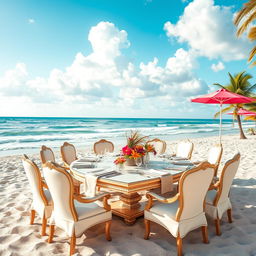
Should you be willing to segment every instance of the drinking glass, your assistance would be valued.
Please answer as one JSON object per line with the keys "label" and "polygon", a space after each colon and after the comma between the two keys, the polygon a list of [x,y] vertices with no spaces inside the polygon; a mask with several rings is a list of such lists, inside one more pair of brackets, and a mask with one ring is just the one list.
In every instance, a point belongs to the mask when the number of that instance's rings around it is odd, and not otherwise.
{"label": "drinking glass", "polygon": [[137,157],[136,159],[135,157],[135,162],[136,166],[140,167],[142,164],[142,158],[141,157]]}
{"label": "drinking glass", "polygon": [[143,160],[144,160],[145,169],[146,167],[147,169],[148,165],[150,158],[148,153],[146,153]]}

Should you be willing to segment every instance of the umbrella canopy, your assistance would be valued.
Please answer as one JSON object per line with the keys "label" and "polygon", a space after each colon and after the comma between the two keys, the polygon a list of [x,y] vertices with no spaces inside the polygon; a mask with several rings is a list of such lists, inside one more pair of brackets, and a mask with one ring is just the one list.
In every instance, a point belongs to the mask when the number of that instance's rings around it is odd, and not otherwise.
{"label": "umbrella canopy", "polygon": [[220,89],[215,92],[205,95],[199,97],[191,100],[193,102],[208,104],[233,104],[246,103],[250,103],[256,101],[256,99],[251,98],[243,96],[239,94],[233,93],[225,89]]}
{"label": "umbrella canopy", "polygon": [[238,94],[231,92],[223,88],[212,93],[205,95],[199,97],[191,100],[192,102],[208,104],[219,104],[220,106],[220,125],[219,134],[220,141],[221,143],[221,138],[222,120],[222,105],[225,104],[233,104],[246,103],[250,103],[256,101],[256,99],[251,98]]}
{"label": "umbrella canopy", "polygon": [[[256,116],[256,112],[254,112],[241,108],[240,108],[236,114],[239,115],[252,116]],[[234,113],[226,113],[229,115],[234,115]]]}

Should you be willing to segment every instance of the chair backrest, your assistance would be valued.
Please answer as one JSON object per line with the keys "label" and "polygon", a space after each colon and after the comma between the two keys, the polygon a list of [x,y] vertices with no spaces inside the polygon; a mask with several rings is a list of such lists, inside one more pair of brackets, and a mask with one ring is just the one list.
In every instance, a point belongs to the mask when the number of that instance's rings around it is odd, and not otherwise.
{"label": "chair backrest", "polygon": [[98,141],[94,144],[94,152],[95,154],[99,154],[101,155],[107,152],[111,152],[110,153],[114,151],[114,144],[111,142],[104,139],[102,139]]}
{"label": "chair backrest", "polygon": [[147,142],[147,144],[149,144],[153,145],[157,154],[161,154],[165,153],[166,149],[166,142],[157,138],[154,139]]}
{"label": "chair backrest", "polygon": [[23,155],[22,160],[23,166],[29,182],[32,192],[33,198],[33,202],[37,204],[46,205],[44,206],[48,205],[48,202],[46,197],[43,191],[43,188],[41,174],[36,164],[27,157],[27,155]]}
{"label": "chair backrest", "polygon": [[221,173],[219,181],[220,184],[218,190],[217,194],[214,200],[214,204],[215,206],[219,203],[221,203],[225,201],[229,196],[230,189],[234,178],[238,169],[240,161],[240,157],[241,157],[240,153],[237,153],[234,157],[226,162]]}
{"label": "chair backrest", "polygon": [[60,149],[63,162],[67,165],[69,166],[73,161],[77,160],[76,151],[75,146],[67,142],[64,142],[64,143],[61,147]]}
{"label": "chair backrest", "polygon": [[184,172],[180,179],[179,186],[179,195],[180,193],[179,202],[179,207],[176,214],[176,220],[179,221],[192,218],[198,215],[204,211],[204,203],[206,195],[213,178],[214,172],[214,166],[209,164],[208,162],[204,162],[196,167],[188,171]]}
{"label": "chair backrest", "polygon": [[73,199],[74,187],[72,182],[72,178],[68,172],[63,168],[57,164],[53,162],[47,162],[43,167],[44,178],[45,178],[47,184],[53,200],[54,206],[54,214],[56,219],[61,220],[76,221],[78,220],[77,213],[74,206],[74,197]]}
{"label": "chair backrest", "polygon": [[215,165],[215,172],[214,176],[217,176],[217,173],[218,169],[221,159],[223,151],[223,148],[221,144],[217,144],[211,148],[210,149],[208,153],[208,157],[207,161],[211,164]]}
{"label": "chair backrest", "polygon": [[49,148],[44,145],[41,148],[40,153],[40,157],[42,164],[44,164],[48,161],[50,161],[55,162],[55,157],[53,152],[51,148]]}
{"label": "chair backrest", "polygon": [[190,159],[191,159],[193,149],[193,145],[194,146],[192,142],[188,141],[181,141],[183,142],[179,142],[177,146],[176,156],[179,157]]}

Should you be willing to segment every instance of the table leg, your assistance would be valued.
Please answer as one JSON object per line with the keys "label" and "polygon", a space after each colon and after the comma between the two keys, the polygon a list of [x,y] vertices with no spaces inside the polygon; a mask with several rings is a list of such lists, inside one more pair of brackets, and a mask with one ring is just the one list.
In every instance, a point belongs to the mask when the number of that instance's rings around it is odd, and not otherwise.
{"label": "table leg", "polygon": [[120,197],[120,201],[115,202],[111,204],[111,206],[113,214],[117,215],[124,218],[126,224],[131,225],[135,223],[137,217],[143,216],[144,212],[144,205],[138,202],[140,201],[142,197],[137,193],[131,193],[129,194],[122,194]]}

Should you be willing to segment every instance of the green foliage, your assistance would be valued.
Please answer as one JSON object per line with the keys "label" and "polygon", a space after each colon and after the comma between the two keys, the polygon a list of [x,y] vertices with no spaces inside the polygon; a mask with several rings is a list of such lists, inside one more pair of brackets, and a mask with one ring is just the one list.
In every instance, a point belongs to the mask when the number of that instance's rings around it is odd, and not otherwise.
{"label": "green foliage", "polygon": [[[227,89],[231,92],[239,94],[248,97],[256,98],[255,92],[256,86],[256,84],[252,85],[249,81],[252,77],[252,76],[244,71],[233,76],[229,73],[228,72],[229,78],[229,83],[225,85],[222,85],[218,83],[213,84],[221,88]],[[252,106],[256,107],[256,105],[254,104],[230,104],[229,106],[225,107],[221,112],[225,113],[229,111],[233,111],[234,117],[235,118],[237,119],[240,131],[240,138],[244,139],[245,138],[246,138],[243,132],[242,125],[240,117],[237,113],[240,108],[245,108],[245,109],[250,106]],[[219,117],[220,112],[218,112],[214,115],[215,119],[218,115]]]}
{"label": "green foliage", "polygon": [[130,132],[126,134],[127,142],[127,144],[129,148],[133,148],[137,145],[144,145],[146,141],[148,138],[147,136],[143,136],[138,132],[140,131],[134,130],[136,131],[132,130]]}

